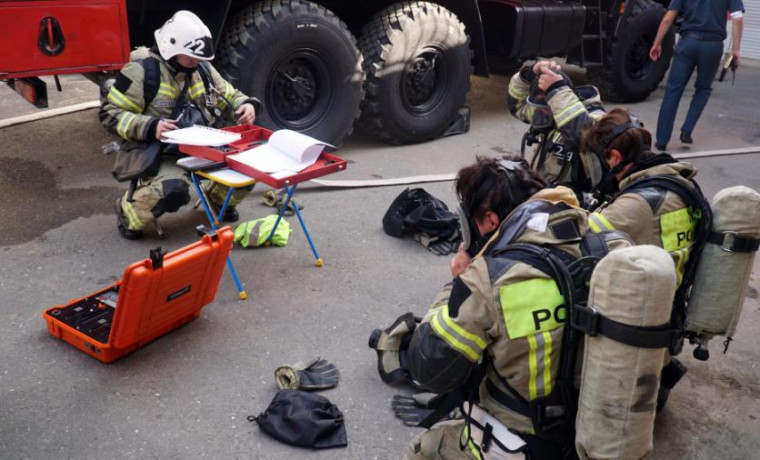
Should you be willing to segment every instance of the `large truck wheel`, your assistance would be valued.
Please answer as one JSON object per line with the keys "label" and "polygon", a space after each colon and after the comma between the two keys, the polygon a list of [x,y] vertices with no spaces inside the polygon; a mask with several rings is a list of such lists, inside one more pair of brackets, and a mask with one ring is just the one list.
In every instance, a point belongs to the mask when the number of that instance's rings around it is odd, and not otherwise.
{"label": "large truck wheel", "polygon": [[263,113],[258,115],[256,123],[272,129],[286,128],[301,132],[323,141],[338,145],[351,131],[359,112],[359,106],[363,95],[361,57],[354,38],[345,25],[334,13],[312,2],[299,0],[266,0],[247,8],[234,17],[226,28],[220,47],[220,67],[225,78],[248,95],[257,97],[265,103]]}
{"label": "large truck wheel", "polygon": [[365,99],[362,103],[359,125],[363,130],[384,141],[395,144],[404,144],[428,140],[440,136],[458,116],[458,110],[464,105],[472,71],[469,41],[464,26],[453,13],[439,5],[426,2],[402,2],[380,11],[360,32],[359,47],[364,57],[365,83]]}
{"label": "large truck wheel", "polygon": [[650,0],[639,0],[627,3],[632,9],[620,25],[617,34],[608,45],[603,68],[597,69],[590,69],[591,80],[598,83],[606,99],[624,103],[641,101],[657,88],[669,67],[674,45],[674,31],[670,30],[663,41],[661,58],[654,63],[649,57],[649,51],[654,41],[660,23],[665,11],[663,6]]}

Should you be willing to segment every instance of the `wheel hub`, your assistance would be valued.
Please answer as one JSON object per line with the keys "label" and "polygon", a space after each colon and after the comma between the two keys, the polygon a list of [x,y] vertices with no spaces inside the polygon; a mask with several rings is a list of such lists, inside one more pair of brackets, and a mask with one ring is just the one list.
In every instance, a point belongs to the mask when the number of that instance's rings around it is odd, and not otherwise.
{"label": "wheel hub", "polygon": [[440,86],[442,74],[442,54],[435,48],[426,48],[417,52],[408,63],[403,74],[401,87],[402,99],[410,110],[417,112],[424,112],[438,104],[442,92]]}

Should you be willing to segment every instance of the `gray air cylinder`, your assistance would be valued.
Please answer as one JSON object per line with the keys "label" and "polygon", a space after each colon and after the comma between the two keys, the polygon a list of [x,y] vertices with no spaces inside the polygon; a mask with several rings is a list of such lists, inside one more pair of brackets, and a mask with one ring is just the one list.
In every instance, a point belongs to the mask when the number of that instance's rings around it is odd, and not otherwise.
{"label": "gray air cylinder", "polygon": [[736,186],[722,190],[716,194],[711,205],[713,211],[712,240],[705,245],[698,263],[690,296],[685,325],[685,330],[701,335],[705,341],[716,335],[730,337],[734,334],[740,315],[747,290],[756,250],[752,242],[760,237],[760,194],[749,188],[742,186]]}
{"label": "gray air cylinder", "polygon": [[[576,449],[581,459],[638,459],[648,456],[652,450],[656,401],[666,348],[641,348],[625,344],[601,335],[586,335],[577,419]],[[675,267],[671,256],[661,248],[649,245],[642,245],[613,251],[599,262],[592,275],[588,305],[610,320],[630,326],[641,327],[662,326],[668,324],[676,287]]]}

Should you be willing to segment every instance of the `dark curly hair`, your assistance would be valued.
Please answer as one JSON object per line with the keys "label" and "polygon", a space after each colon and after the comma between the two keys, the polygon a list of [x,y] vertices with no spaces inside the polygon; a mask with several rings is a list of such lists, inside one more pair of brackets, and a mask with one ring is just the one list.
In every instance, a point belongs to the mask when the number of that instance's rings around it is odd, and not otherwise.
{"label": "dark curly hair", "polygon": [[588,127],[583,131],[581,141],[581,149],[585,152],[594,152],[600,155],[604,160],[608,159],[612,148],[620,151],[625,162],[637,160],[652,155],[651,150],[652,137],[650,132],[643,128],[630,128],[615,138],[607,145],[602,145],[609,134],[617,127],[632,122],[630,114],[626,109],[615,108],[594,124]]}
{"label": "dark curly hair", "polygon": [[[485,157],[478,155],[475,164],[462,168],[458,173],[455,186],[458,199],[473,218],[480,219],[490,210],[497,213],[501,220],[505,218],[514,208],[547,185],[545,179],[537,172],[531,169],[527,162],[518,156],[506,155],[500,158]],[[499,164],[500,159],[518,163],[520,167],[507,174]],[[515,179],[512,184],[510,178]]]}

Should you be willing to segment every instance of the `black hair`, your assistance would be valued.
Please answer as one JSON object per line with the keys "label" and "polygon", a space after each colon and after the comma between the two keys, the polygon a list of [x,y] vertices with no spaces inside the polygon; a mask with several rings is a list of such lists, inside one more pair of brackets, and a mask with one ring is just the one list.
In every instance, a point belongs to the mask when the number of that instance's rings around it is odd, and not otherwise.
{"label": "black hair", "polygon": [[539,173],[531,169],[526,160],[517,156],[506,155],[499,158],[478,156],[475,163],[460,170],[457,176],[455,187],[459,201],[468,213],[475,219],[481,219],[488,210],[495,212],[502,221],[513,209],[539,190],[546,187],[547,183]]}

